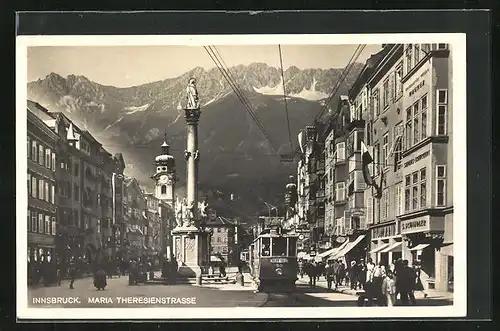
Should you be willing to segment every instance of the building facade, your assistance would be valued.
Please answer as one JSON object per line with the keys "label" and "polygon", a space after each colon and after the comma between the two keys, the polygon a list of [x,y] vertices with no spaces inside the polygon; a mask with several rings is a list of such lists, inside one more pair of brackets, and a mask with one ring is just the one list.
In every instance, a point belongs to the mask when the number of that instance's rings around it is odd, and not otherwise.
{"label": "building facade", "polygon": [[138,182],[135,178],[125,178],[126,199],[124,199],[124,203],[126,211],[124,217],[126,225],[125,240],[125,253],[127,260],[147,257],[146,237],[148,236],[148,220],[146,216],[146,200],[143,192]]}
{"label": "building facade", "polygon": [[114,169],[111,180],[112,180],[112,222],[112,231],[113,241],[112,252],[113,260],[118,259],[124,259],[124,241],[127,228],[125,220],[126,209],[124,205],[124,201],[126,197],[126,191],[124,179],[125,162],[122,153],[118,153],[113,156],[114,162]]}
{"label": "building facade", "polygon": [[373,68],[371,76],[365,83],[366,87],[370,90],[370,106],[365,113],[366,125],[366,137],[364,141],[366,145],[371,147],[374,162],[370,166],[370,171],[375,182],[379,183],[381,195],[377,196],[374,187],[367,187],[364,197],[366,205],[370,235],[369,256],[376,263],[383,262],[386,266],[402,256],[403,244],[397,217],[401,214],[402,196],[401,186],[402,182],[401,162],[402,142],[402,118],[403,100],[402,77],[402,45],[385,45],[382,56]]}
{"label": "building facade", "polygon": [[27,223],[28,251],[28,283],[37,283],[42,276],[47,277],[48,269],[55,264],[57,259],[55,247],[56,243],[57,225],[56,166],[57,168],[56,148],[58,141],[58,136],[44,122],[51,119],[47,116],[39,117],[39,111],[34,104],[28,103],[27,116],[27,148],[28,166],[27,170],[28,206]]}
{"label": "building facade", "polygon": [[408,247],[403,253],[405,259],[412,261],[417,260],[421,262],[423,272],[427,285],[442,291],[452,291],[453,277],[453,241],[452,148],[451,121],[452,117],[451,88],[452,77],[451,68],[451,54],[447,44],[405,44],[403,63],[403,93],[404,149],[402,153],[403,197],[404,195],[403,211],[400,217],[400,231]]}

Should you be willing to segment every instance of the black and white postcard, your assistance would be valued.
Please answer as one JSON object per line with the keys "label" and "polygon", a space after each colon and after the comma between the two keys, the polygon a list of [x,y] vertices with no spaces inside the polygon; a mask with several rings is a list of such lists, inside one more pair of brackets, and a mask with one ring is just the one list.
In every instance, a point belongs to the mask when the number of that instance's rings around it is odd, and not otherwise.
{"label": "black and white postcard", "polygon": [[291,35],[17,36],[16,75],[17,235],[17,317],[29,319],[204,319],[465,317],[467,304],[466,241],[466,34],[369,34],[319,35]]}

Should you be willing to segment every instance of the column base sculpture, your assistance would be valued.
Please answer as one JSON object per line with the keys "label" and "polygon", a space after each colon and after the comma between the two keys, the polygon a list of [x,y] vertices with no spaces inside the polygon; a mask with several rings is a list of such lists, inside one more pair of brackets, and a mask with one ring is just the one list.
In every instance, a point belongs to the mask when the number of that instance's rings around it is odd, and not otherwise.
{"label": "column base sculpture", "polygon": [[201,278],[203,273],[206,272],[205,266],[208,266],[209,259],[208,252],[208,233],[201,229],[191,226],[193,227],[178,227],[173,230],[172,233],[174,245],[173,252],[178,264],[178,277],[183,278],[196,278],[198,285],[201,285]]}

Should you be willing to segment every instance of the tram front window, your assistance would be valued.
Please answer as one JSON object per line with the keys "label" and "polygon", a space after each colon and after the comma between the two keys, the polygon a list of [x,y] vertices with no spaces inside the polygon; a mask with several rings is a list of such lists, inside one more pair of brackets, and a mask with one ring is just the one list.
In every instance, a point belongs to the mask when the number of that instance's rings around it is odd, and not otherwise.
{"label": "tram front window", "polygon": [[276,237],[278,238],[273,238],[272,243],[272,252],[273,256],[286,256],[287,252],[287,239],[282,237]]}
{"label": "tram front window", "polygon": [[261,238],[261,256],[270,256],[270,238]]}
{"label": "tram front window", "polygon": [[290,257],[296,256],[297,243],[297,239],[295,238],[288,238],[289,242],[288,249],[288,256],[292,256]]}

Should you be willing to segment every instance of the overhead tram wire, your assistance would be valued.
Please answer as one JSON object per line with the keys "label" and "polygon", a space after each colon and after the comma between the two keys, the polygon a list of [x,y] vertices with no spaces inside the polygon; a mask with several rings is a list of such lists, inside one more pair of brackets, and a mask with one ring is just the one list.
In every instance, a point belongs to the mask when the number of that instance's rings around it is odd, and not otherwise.
{"label": "overhead tram wire", "polygon": [[283,96],[285,108],[286,118],[288,130],[289,139],[290,147],[291,152],[293,153],[293,145],[292,141],[290,124],[287,104],[286,91],[285,84],[284,71],[282,57],[281,45],[279,43],[278,45],[280,60],[281,73],[283,85]]}
{"label": "overhead tram wire", "polygon": [[276,146],[273,141],[254,112],[252,111],[251,107],[245,97],[231,77],[229,71],[224,68],[221,61],[217,56],[211,46],[206,47],[204,46],[207,52],[225,79],[226,79],[240,101],[254,120],[266,138],[274,148]]}
{"label": "overhead tram wire", "polygon": [[240,101],[244,106],[246,110],[254,120],[266,139],[267,139],[277,154],[279,151],[277,145],[267,132],[255,113],[253,111],[251,107],[245,97],[241,92],[232,79],[230,75],[223,66],[221,62],[217,57],[217,56],[211,47],[212,46],[204,47],[210,57],[224,77],[226,79]]}
{"label": "overhead tram wire", "polygon": [[[320,119],[326,109],[327,109],[330,102],[337,93],[342,83],[350,72],[360,55],[366,46],[365,44],[359,44],[350,59],[348,63],[344,68],[337,82],[329,96],[326,100],[324,104],[316,116],[312,124],[313,125]],[[295,151],[294,157],[300,153],[300,148],[298,145]]]}

